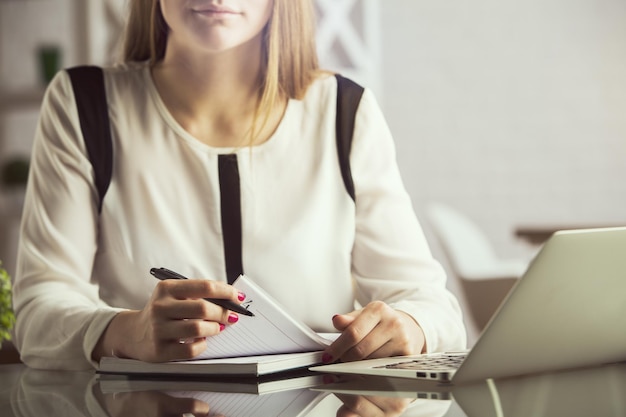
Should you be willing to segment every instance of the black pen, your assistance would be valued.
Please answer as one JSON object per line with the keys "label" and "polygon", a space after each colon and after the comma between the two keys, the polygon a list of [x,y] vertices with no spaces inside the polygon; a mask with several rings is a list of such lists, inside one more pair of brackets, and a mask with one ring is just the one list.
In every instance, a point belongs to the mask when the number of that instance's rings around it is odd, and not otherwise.
{"label": "black pen", "polygon": [[[254,316],[254,314],[242,306],[231,301],[225,299],[205,298],[203,299],[207,301],[220,306],[226,309],[248,316]],[[151,268],[150,273],[157,278],[161,280],[172,279],[187,279],[186,277],[177,273],[166,268]]]}

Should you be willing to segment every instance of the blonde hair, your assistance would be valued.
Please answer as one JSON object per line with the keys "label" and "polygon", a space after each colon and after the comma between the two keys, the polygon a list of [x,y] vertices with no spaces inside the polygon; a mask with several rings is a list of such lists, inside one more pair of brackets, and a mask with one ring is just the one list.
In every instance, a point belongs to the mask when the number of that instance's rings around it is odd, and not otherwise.
{"label": "blonde hair", "polygon": [[[273,11],[263,33],[261,73],[262,81],[259,101],[251,134],[252,141],[256,132],[261,131],[268,119],[271,111],[281,97],[301,99],[319,71],[319,67],[315,41],[315,18],[312,0],[273,0]],[[131,0],[129,18],[127,24],[123,46],[123,60],[127,62],[132,61],[149,61],[150,65],[154,65],[164,59],[168,33],[168,28],[161,11],[159,0]],[[257,123],[259,114],[262,118],[261,125]]]}

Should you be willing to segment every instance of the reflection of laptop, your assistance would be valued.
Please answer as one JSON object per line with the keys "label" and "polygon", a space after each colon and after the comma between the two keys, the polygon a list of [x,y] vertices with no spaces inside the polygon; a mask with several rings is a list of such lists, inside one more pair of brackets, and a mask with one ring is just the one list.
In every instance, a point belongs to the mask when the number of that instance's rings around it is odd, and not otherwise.
{"label": "reflection of laptop", "polygon": [[332,379],[330,379],[331,375],[325,374],[323,383],[309,389],[316,391],[329,392],[336,394],[347,394],[363,396],[395,397],[400,398],[409,398],[429,400],[440,400],[447,401],[452,399],[452,393],[451,389],[456,387],[445,384],[441,384],[436,381],[425,380],[417,381],[412,379],[381,376],[348,374],[332,375]]}
{"label": "reflection of laptop", "polygon": [[[622,361],[626,360],[626,267],[626,227],[578,230],[557,232],[546,242],[527,270],[495,314],[475,345],[467,355],[455,353],[386,358],[318,366],[310,369],[323,372],[366,374],[451,381],[455,384],[486,379],[521,375]],[[417,361],[439,359],[440,363],[417,366]],[[441,362],[460,358],[459,363],[450,366]]]}
{"label": "reflection of laptop", "polygon": [[626,363],[586,368],[497,380],[489,379],[479,383],[456,385],[448,385],[455,402],[467,416],[474,417],[504,416],[509,417],[541,417],[552,416],[557,417],[622,416],[626,415]]}

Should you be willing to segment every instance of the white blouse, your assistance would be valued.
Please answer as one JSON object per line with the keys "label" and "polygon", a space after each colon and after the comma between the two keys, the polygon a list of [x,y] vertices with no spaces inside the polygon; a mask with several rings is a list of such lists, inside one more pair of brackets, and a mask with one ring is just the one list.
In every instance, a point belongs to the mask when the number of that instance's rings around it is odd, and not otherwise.
{"label": "white blouse", "polygon": [[231,149],[210,147],[195,139],[176,122],[163,103],[144,64],[132,64],[104,69],[114,155],[112,180],[99,215],[91,163],[87,156],[69,77],[61,71],[50,85],[44,100],[36,136],[24,210],[13,303],[17,314],[15,341],[25,363],[38,368],[83,369],[98,365],[91,362],[91,352],[112,317],[122,309],[142,309],[156,284],[148,269],[162,266],[194,278],[225,280],[224,251],[220,210],[219,154],[236,153],[240,179],[243,270],[293,314],[317,331],[333,331],[331,316],[378,299],[413,316],[424,330],[429,352],[465,347],[465,332],[458,302],[445,287],[445,275],[440,265],[433,259],[399,174],[391,134],[371,91],[365,90],[357,115],[350,162],[356,194],[354,202],[347,192],[340,173],[335,138],[336,80],[327,75],[314,82],[303,100],[290,100],[283,119],[270,139],[259,146]]}

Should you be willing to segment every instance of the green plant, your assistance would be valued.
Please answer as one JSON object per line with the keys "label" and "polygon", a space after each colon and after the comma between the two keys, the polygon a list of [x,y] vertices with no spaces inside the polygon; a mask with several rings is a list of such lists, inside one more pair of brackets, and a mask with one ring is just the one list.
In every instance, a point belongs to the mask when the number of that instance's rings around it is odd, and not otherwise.
{"label": "green plant", "polygon": [[13,327],[15,320],[15,316],[12,308],[11,297],[12,293],[11,280],[9,275],[6,270],[2,267],[2,263],[0,260],[0,344],[5,340],[11,340],[11,336],[10,331]]}

